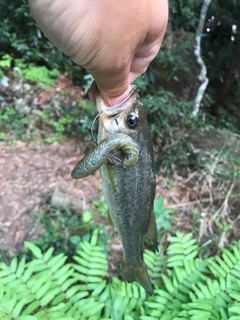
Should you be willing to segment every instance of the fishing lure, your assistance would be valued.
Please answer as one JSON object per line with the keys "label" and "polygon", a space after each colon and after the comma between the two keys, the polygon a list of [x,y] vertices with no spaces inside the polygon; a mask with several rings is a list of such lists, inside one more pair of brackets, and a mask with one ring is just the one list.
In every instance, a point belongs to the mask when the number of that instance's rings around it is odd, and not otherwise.
{"label": "fishing lure", "polygon": [[80,160],[71,173],[71,178],[76,179],[83,178],[93,173],[102,166],[105,161],[108,160],[112,163],[116,164],[114,159],[112,156],[112,152],[116,151],[121,150],[123,154],[122,167],[129,167],[133,165],[138,159],[138,155],[139,153],[137,145],[132,138],[125,134],[119,133],[114,135],[110,135],[95,146],[93,150],[92,150]]}

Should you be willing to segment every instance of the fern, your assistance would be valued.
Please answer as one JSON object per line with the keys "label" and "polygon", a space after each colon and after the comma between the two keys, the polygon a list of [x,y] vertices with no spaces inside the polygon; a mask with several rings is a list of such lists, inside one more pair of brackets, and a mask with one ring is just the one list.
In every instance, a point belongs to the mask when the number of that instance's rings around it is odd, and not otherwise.
{"label": "fern", "polygon": [[[162,269],[165,268],[167,257],[159,254],[156,254],[151,251],[146,249],[144,252],[144,260],[148,268],[148,270],[149,274],[152,279],[152,283],[156,285],[157,286],[161,277]],[[160,253],[162,251],[162,247],[161,249],[160,245],[158,249]]]}
{"label": "fern", "polygon": [[[240,315],[239,302],[236,306],[234,299],[240,302],[240,298],[237,299],[240,288],[240,242],[233,246],[231,251],[227,249],[223,249],[222,257],[218,256],[203,260],[196,258],[199,250],[195,240],[190,238],[193,236],[190,234],[185,235],[177,231],[176,236],[168,239],[171,243],[167,249],[166,272],[161,274],[162,282],[165,286],[161,287],[161,281],[158,285],[162,290],[154,290],[154,297],[149,297],[145,303],[146,310],[146,314],[140,317],[141,320],[160,319],[179,320],[190,319],[194,320],[207,319],[211,320],[218,319],[226,320],[228,319],[237,320]],[[214,276],[214,279],[209,278]]]}
{"label": "fern", "polygon": [[90,242],[82,241],[80,249],[74,257],[75,263],[66,263],[66,257],[62,254],[53,257],[53,248],[44,253],[37,247],[31,243],[25,243],[36,259],[27,263],[24,258],[18,261],[14,257],[9,265],[0,262],[0,320],[48,320],[52,319],[69,320],[138,320],[199,320],[240,320],[240,241],[229,249],[223,249],[222,255],[202,260],[197,257],[199,249],[191,234],[185,235],[179,232],[175,236],[168,239],[170,243],[165,256],[145,249],[144,258],[149,270],[154,288],[154,295],[150,298],[137,282],[127,284],[116,278],[108,279],[107,258],[103,248],[97,245],[98,237],[98,230],[95,230]]}

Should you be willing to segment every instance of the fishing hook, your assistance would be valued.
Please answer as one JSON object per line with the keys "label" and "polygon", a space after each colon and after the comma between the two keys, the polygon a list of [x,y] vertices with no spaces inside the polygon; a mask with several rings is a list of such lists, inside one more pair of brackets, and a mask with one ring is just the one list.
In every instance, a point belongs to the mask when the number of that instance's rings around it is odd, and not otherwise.
{"label": "fishing hook", "polygon": [[[96,145],[98,145],[98,143],[94,136],[93,129],[94,131],[93,127],[96,121],[103,112],[104,111],[102,111],[98,113],[93,120],[91,126],[90,133],[91,131],[91,136]],[[122,164],[122,160],[118,158],[118,157],[111,153],[109,157],[108,158],[111,163],[113,163],[113,160],[112,162],[111,158],[116,160],[117,162]]]}
{"label": "fishing hook", "polygon": [[92,138],[96,145],[98,145],[97,141],[94,136],[93,131],[94,130],[93,127],[96,121],[99,117],[102,112],[103,114],[103,111],[102,111],[96,115],[92,122],[91,127],[91,132],[90,130]]}

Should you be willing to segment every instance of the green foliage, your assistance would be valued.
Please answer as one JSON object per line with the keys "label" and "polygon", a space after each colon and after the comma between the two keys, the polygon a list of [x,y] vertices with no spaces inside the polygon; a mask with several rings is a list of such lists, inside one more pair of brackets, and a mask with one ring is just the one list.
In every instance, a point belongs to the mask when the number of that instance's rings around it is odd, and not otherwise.
{"label": "green foliage", "polygon": [[59,96],[53,97],[44,110],[35,110],[36,106],[32,105],[26,106],[24,102],[8,107],[0,109],[0,121],[1,133],[0,140],[9,140],[18,139],[23,140],[42,139],[47,143],[59,142],[63,140],[64,135],[79,136],[80,133],[85,133],[89,132],[93,118],[96,114],[96,107],[89,101],[79,101],[71,103],[64,103],[64,97]]}
{"label": "green foliage", "polygon": [[201,319],[218,320],[237,320],[240,316],[240,301],[239,297],[240,283],[240,241],[228,249],[223,249],[221,255],[203,260],[197,257],[200,250],[191,234],[184,235],[178,231],[174,237],[169,238],[169,245],[165,256],[145,249],[144,256],[154,287],[154,294],[150,298],[138,283],[127,284],[116,278],[109,281],[108,276],[106,255],[103,250],[98,244],[98,232],[96,228],[90,242],[82,241],[78,252],[74,257],[74,263],[66,263],[67,257],[62,254],[53,257],[53,248],[48,249],[45,254],[32,243],[25,243],[35,258],[27,263],[23,257],[19,263],[14,257],[9,266],[2,262],[0,266],[0,319],[34,320],[41,319],[51,319],[74,320],[83,319],[146,320],[196,320]]}
{"label": "green foliage", "polygon": [[[26,140],[43,138],[46,143],[50,143],[62,140],[64,134],[80,131],[85,133],[90,127],[92,119],[95,115],[95,108],[93,104],[87,101],[78,101],[70,103],[64,103],[65,98],[60,95],[51,96],[51,100],[43,110],[39,110],[37,105],[32,105],[23,99],[18,99],[10,106],[7,105],[0,109],[0,114],[1,140],[8,140],[17,139]],[[56,69],[50,70],[43,66],[36,66],[32,64],[28,64],[23,60],[18,59],[14,61],[18,69],[14,72],[14,76],[33,82],[44,87],[49,86],[53,86],[54,82],[54,78],[59,74]],[[1,66],[8,70],[11,64],[12,59],[9,55],[5,55],[0,61]],[[5,75],[1,75],[0,81],[3,85],[8,86],[8,79]],[[20,90],[24,95],[24,85]],[[30,96],[34,91],[29,92]],[[82,118],[80,127],[80,118]],[[5,100],[1,96],[0,99]]]}
{"label": "green foliage", "polygon": [[20,74],[18,73],[15,74],[16,77],[20,77],[27,80],[34,82],[37,84],[45,85],[50,86],[54,86],[54,80],[59,74],[60,73],[56,69],[50,70],[44,66],[36,66],[31,63],[27,63],[23,60],[19,59],[16,59],[15,62],[16,68],[17,66],[20,70]]}
{"label": "green foliage", "polygon": [[[26,128],[30,122],[31,117],[23,117],[21,113],[19,113],[16,109],[12,108],[1,108],[0,111],[0,119],[1,135],[0,139],[3,140],[12,140],[15,138],[20,138],[21,140],[25,140],[26,138]],[[31,133],[34,135],[34,132]]]}
{"label": "green foliage", "polygon": [[[43,228],[43,233],[41,237],[37,238],[34,242],[40,249],[44,251],[48,248],[53,246],[55,250],[55,254],[63,253],[68,255],[75,253],[77,243],[76,238],[71,239],[74,235],[79,237],[79,243],[81,240],[84,234],[86,238],[88,226],[83,220],[82,217],[73,212],[68,209],[58,209],[50,208],[49,210],[41,213],[33,213],[32,215],[38,219],[38,221],[33,231],[35,232],[39,229]],[[70,245],[74,243],[74,246]]]}
{"label": "green foliage", "polygon": [[181,125],[186,124],[187,121],[192,124],[194,123],[194,120],[190,121],[189,115],[191,114],[193,103],[184,101],[178,98],[172,93],[161,88],[160,88],[156,95],[146,95],[142,100],[149,113],[149,119],[150,127],[151,131],[156,132],[160,136],[162,144],[166,143],[167,140],[172,140],[173,135],[175,134]]}
{"label": "green foliage", "polygon": [[[206,23],[206,24],[209,29],[208,37],[204,40],[203,45],[203,51],[204,59],[206,62],[208,70],[208,75],[213,84],[219,83],[224,75],[227,68],[229,68],[229,63],[232,59],[234,54],[235,49],[239,40],[238,36],[238,32],[235,34],[231,26],[236,25],[239,29],[239,20],[238,20],[240,9],[240,5],[239,1],[226,2],[223,0],[218,0],[217,2],[213,1],[211,3],[208,14],[209,18]],[[231,41],[232,35],[236,41]],[[223,47],[226,50],[222,50]],[[217,54],[217,60],[216,57],[216,52]]]}
{"label": "green foliage", "polygon": [[[79,101],[76,103],[70,103],[66,104],[61,107],[56,107],[56,103],[53,101],[49,108],[42,111],[38,110],[35,114],[41,119],[43,132],[45,136],[44,142],[51,143],[55,141],[61,141],[64,134],[77,134],[78,131],[84,133],[89,132],[91,124],[96,112],[95,107],[90,101]],[[49,132],[48,136],[45,135]]]}
{"label": "green foliage", "polygon": [[11,63],[12,59],[10,55],[8,54],[6,54],[1,58],[0,63],[0,67],[5,68],[9,68],[11,67]]}
{"label": "green foliage", "polygon": [[[201,107],[200,116],[193,120],[191,116],[193,105],[192,101],[196,98],[196,91],[199,85],[198,80],[199,69],[193,55],[196,31],[199,21],[199,17],[202,4],[202,0],[171,0],[169,4],[170,13],[168,30],[160,52],[149,67],[147,72],[137,81],[144,99],[145,104],[149,109],[149,115],[151,126],[151,130],[160,136],[163,144],[168,144],[169,140],[173,141],[177,133],[182,126],[194,127],[201,130],[211,126],[225,127],[237,133],[239,120],[229,116],[229,109],[225,105],[223,110],[217,105],[215,101],[219,95],[219,89],[233,58],[239,38],[239,32],[233,31],[232,26],[236,25],[238,30],[238,21],[240,7],[238,1],[227,2],[222,0],[211,2],[205,24],[202,45],[202,54],[207,67],[207,71],[210,82]],[[23,0],[14,0],[10,2],[1,1],[0,24],[2,35],[0,46],[0,66],[6,68],[19,66],[19,58],[25,66],[20,66],[23,78],[40,83],[51,85],[57,73],[70,73],[75,83],[80,85],[84,88],[88,87],[93,78],[84,69],[76,65],[67,57],[52,45],[44,36],[37,26],[31,15],[27,2]],[[43,137],[49,142],[61,140],[62,127],[70,127],[69,119],[65,120],[64,124],[58,123],[53,118],[54,123],[46,124],[51,127],[57,126],[57,136]],[[235,83],[233,87],[234,94],[228,98],[236,103],[239,99],[239,85],[238,76],[239,70],[235,70]],[[92,113],[89,107],[81,116],[81,125],[85,133],[87,129]],[[7,85],[8,80],[1,70],[0,83]],[[6,139],[6,134],[1,134],[1,139]],[[202,123],[201,115],[207,120]],[[237,109],[238,103],[232,109]],[[206,112],[206,117],[202,112]],[[232,36],[235,40],[231,41]]]}
{"label": "green foliage", "polygon": [[[31,215],[37,218],[37,222],[32,231],[35,234],[41,233],[41,236],[37,237],[33,242],[41,251],[45,251],[50,247],[54,247],[54,256],[62,253],[67,256],[69,261],[73,258],[72,257],[80,247],[82,241],[89,241],[91,238],[94,230],[98,229],[98,243],[101,244],[106,243],[107,236],[106,235],[105,225],[97,225],[93,218],[93,211],[87,211],[80,214],[66,208],[54,208],[48,205],[47,204],[44,212],[33,212]],[[20,250],[16,254],[18,258],[25,256],[27,262],[33,258],[32,252],[27,248]]]}
{"label": "green foliage", "polygon": [[[160,274],[164,285],[160,284],[155,292],[154,296],[149,298],[145,303],[146,309],[146,316],[140,316],[141,320],[159,319],[180,320],[189,319],[193,320],[198,319],[229,319],[240,314],[238,308],[232,309],[235,304],[236,295],[240,288],[240,284],[239,280],[240,274],[240,243],[233,246],[231,250],[224,249],[221,257],[218,256],[203,260],[196,258],[199,250],[195,240],[191,238],[191,234],[184,235],[177,231],[176,236],[168,239],[171,243],[167,251],[166,273]],[[231,312],[234,310],[238,312],[235,313]]]}
{"label": "green foliage", "polygon": [[[45,66],[49,69],[57,69],[57,70],[70,72],[79,84],[85,83],[83,77],[86,72],[83,68],[74,64],[69,57],[66,56],[50,43],[45,37],[38,27],[35,21],[33,20],[27,1],[23,0],[14,0],[8,3],[8,2],[1,0],[0,5],[1,9],[0,14],[0,25],[1,33],[0,52],[0,56],[8,53],[13,59],[13,66],[15,59],[23,59],[27,64],[32,63],[37,64],[41,66]],[[37,74],[32,71],[31,75],[37,77]]]}
{"label": "green foliage", "polygon": [[11,65],[14,60],[15,68],[16,67],[17,67],[16,71],[14,73],[14,77],[24,79],[35,83],[38,85],[42,85],[54,87],[54,80],[59,74],[58,70],[54,69],[50,70],[45,66],[37,66],[31,63],[27,63],[25,60],[21,59],[13,59],[10,55],[6,54],[1,58],[0,63],[0,67],[4,68],[7,74],[7,71],[11,70]]}
{"label": "green foliage", "polygon": [[171,223],[176,221],[176,219],[172,216],[175,212],[175,210],[171,208],[164,208],[164,199],[165,198],[161,197],[160,198],[154,201],[154,213],[156,221],[158,231],[162,228],[165,230],[170,230],[171,228]]}
{"label": "green foliage", "polygon": [[103,196],[98,200],[94,200],[93,203],[97,209],[100,214],[104,217],[107,218],[107,214],[108,208],[104,198],[104,196]]}
{"label": "green foliage", "polygon": [[200,12],[200,7],[203,1],[199,0],[171,0],[169,4],[170,14],[170,20],[172,25],[174,29],[178,29],[182,28],[187,31],[195,31],[198,25],[198,19]]}

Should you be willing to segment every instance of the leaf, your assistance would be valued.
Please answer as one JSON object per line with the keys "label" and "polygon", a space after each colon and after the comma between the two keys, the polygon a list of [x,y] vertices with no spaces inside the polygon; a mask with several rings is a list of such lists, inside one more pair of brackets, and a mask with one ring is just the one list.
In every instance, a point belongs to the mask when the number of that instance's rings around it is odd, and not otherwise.
{"label": "leaf", "polygon": [[235,304],[235,305],[230,307],[229,310],[230,312],[237,313],[240,317],[240,304]]}
{"label": "leaf", "polygon": [[41,257],[42,259],[43,255],[41,251],[37,246],[30,242],[24,242],[25,246],[33,253],[35,257],[40,259]]}
{"label": "leaf", "polygon": [[15,273],[17,268],[17,261],[16,257],[14,257],[11,262],[10,267],[12,273]]}
{"label": "leaf", "polygon": [[236,293],[232,292],[234,293],[229,293],[230,297],[231,297],[235,300],[239,302],[240,302],[240,297],[239,293]]}
{"label": "leaf", "polygon": [[[81,291],[81,287],[78,285],[76,285],[67,290],[66,295],[67,298],[69,299],[78,292],[79,292],[80,289]],[[83,298],[84,297],[89,294],[88,293],[87,291],[82,291],[84,292],[80,292],[83,294]]]}
{"label": "leaf", "polygon": [[236,264],[237,262],[237,258],[227,249],[224,248],[222,249],[225,254],[226,255],[227,255],[229,259],[230,259],[233,264]]}
{"label": "leaf", "polygon": [[66,294],[61,292],[62,293],[60,293],[57,295],[56,296],[51,302],[51,305],[55,306],[56,305],[61,304],[59,303],[66,299]]}
{"label": "leaf", "polygon": [[220,278],[222,278],[220,277],[225,278],[226,274],[223,269],[224,268],[222,268],[216,263],[212,260],[209,260],[209,268],[213,273],[215,276]]}
{"label": "leaf", "polygon": [[15,318],[19,316],[22,310],[25,305],[25,300],[23,299],[19,301],[18,301],[14,308],[12,312],[13,317]]}
{"label": "leaf", "polygon": [[236,259],[240,261],[240,250],[235,244],[232,248],[234,254],[236,258]]}
{"label": "leaf", "polygon": [[24,315],[17,317],[16,320],[38,320],[38,317],[29,315]]}
{"label": "leaf", "polygon": [[177,254],[182,254],[184,253],[183,248],[183,247],[182,243],[180,243],[176,242],[176,243],[171,244],[167,250],[168,255]]}
{"label": "leaf", "polygon": [[7,263],[1,262],[0,263],[0,269],[4,270],[9,269],[9,266],[7,265],[5,264]]}
{"label": "leaf", "polygon": [[227,273],[229,273],[229,268],[223,260],[218,256],[215,257],[216,260],[224,271]]}
{"label": "leaf", "polygon": [[169,293],[174,292],[175,289],[173,285],[172,284],[171,280],[163,274],[162,273],[162,278],[166,287],[166,288]]}
{"label": "leaf", "polygon": [[2,279],[3,284],[5,284],[6,286],[6,284],[14,282],[16,279],[16,275],[14,274],[9,274],[11,275],[7,276]]}
{"label": "leaf", "polygon": [[202,310],[211,311],[213,307],[211,301],[202,299],[195,302],[192,302],[188,304],[192,309],[198,309]]}
{"label": "leaf", "polygon": [[58,284],[62,284],[66,279],[71,277],[74,272],[74,271],[75,270],[71,269],[71,265],[69,264],[65,264],[64,266],[60,267],[58,271],[56,271],[55,275],[54,273],[54,278],[57,279]]}
{"label": "leaf", "polygon": [[41,306],[46,306],[49,302],[50,304],[50,301],[54,299],[56,295],[60,293],[60,291],[59,287],[55,287],[57,288],[54,288],[48,291],[41,300],[41,302],[40,300]]}
{"label": "leaf", "polygon": [[99,296],[105,288],[106,286],[106,280],[103,280],[94,290],[92,293],[92,296]]}
{"label": "leaf", "polygon": [[[192,237],[192,233],[189,233],[183,236],[184,237],[180,236],[182,237],[181,242],[184,243],[188,243],[188,242]],[[196,240],[195,241],[196,243]]]}
{"label": "leaf", "polygon": [[72,284],[76,282],[76,278],[72,277],[74,278],[67,279],[62,285],[62,290],[65,292]]}
{"label": "leaf", "polygon": [[104,305],[105,304],[101,303],[96,304],[95,302],[95,305],[88,308],[86,312],[85,313],[86,317],[88,317],[92,315],[94,315],[98,313],[100,313],[104,306]]}
{"label": "leaf", "polygon": [[44,285],[41,286],[39,290],[35,292],[36,296],[36,297],[39,301],[47,292],[51,285],[51,281],[46,282]]}
{"label": "leaf", "polygon": [[47,264],[49,268],[50,268],[52,273],[53,273],[61,268],[64,264],[67,258],[67,256],[62,255],[64,254],[60,254],[56,256],[51,259]]}
{"label": "leaf", "polygon": [[85,211],[87,212],[83,212],[82,217],[83,222],[87,223],[92,219],[92,215],[93,215],[91,211]]}
{"label": "leaf", "polygon": [[49,260],[52,256],[54,249],[53,247],[52,247],[48,249],[47,252],[43,255],[43,259],[45,262],[49,261]]}
{"label": "leaf", "polygon": [[21,277],[25,269],[26,264],[25,259],[26,258],[22,258],[19,264],[17,270],[16,275],[19,279]]}

